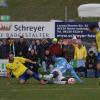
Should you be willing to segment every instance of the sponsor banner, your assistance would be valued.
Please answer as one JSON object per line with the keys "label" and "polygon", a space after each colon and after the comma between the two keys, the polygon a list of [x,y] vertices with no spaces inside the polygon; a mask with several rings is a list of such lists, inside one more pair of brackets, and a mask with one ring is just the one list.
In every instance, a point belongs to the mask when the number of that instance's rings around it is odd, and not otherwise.
{"label": "sponsor banner", "polygon": [[95,39],[95,34],[91,33],[88,28],[92,25],[97,25],[98,27],[98,22],[56,22],[55,25],[55,36],[59,38],[66,38],[70,39],[73,38],[73,34],[74,35],[78,38],[82,39],[87,38]]}
{"label": "sponsor banner", "polygon": [[6,59],[2,59],[4,60],[0,59],[0,76],[4,76],[5,78],[6,74],[6,67],[5,66],[7,62],[8,64],[8,60]]}
{"label": "sponsor banner", "polygon": [[11,38],[19,38],[20,36],[24,36],[24,38],[54,38],[55,36],[54,32],[55,28],[55,24],[52,22],[0,22],[0,38],[6,38],[10,37]]}
{"label": "sponsor banner", "polygon": [[100,30],[100,22],[98,22],[99,28]]}

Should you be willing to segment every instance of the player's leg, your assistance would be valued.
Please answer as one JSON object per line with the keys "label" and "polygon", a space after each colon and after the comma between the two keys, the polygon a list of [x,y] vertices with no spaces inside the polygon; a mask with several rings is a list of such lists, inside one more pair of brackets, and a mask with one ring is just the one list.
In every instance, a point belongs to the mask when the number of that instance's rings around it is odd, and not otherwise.
{"label": "player's leg", "polygon": [[53,81],[54,84],[67,84],[69,82],[65,81]]}
{"label": "player's leg", "polygon": [[66,84],[67,82],[67,81],[60,71],[58,69],[54,69],[51,74],[47,75],[44,75],[44,80],[46,80],[50,85],[50,83],[57,84]]}
{"label": "player's leg", "polygon": [[83,82],[76,73],[70,64],[67,65],[70,66],[69,69],[70,74],[78,81],[81,83]]}
{"label": "player's leg", "polygon": [[38,73],[32,72],[29,68],[27,71],[27,74],[33,77],[35,77],[33,78],[39,81],[40,81],[41,84],[45,84],[43,80],[39,77]]}
{"label": "player's leg", "polygon": [[26,82],[26,81],[22,79],[20,80],[19,81],[20,84],[25,84]]}
{"label": "player's leg", "polygon": [[53,74],[55,73],[51,73],[47,75],[43,75],[43,79],[47,81],[53,80],[51,79],[54,78],[55,75]]}
{"label": "player's leg", "polygon": [[71,75],[78,81],[81,83],[83,82],[79,77],[74,70],[70,70]]}
{"label": "player's leg", "polygon": [[56,70],[53,70],[50,74],[46,75],[43,75],[43,79],[47,81],[49,81],[53,79],[53,78],[57,78],[59,74],[60,73]]}
{"label": "player's leg", "polygon": [[27,74],[27,69],[18,79],[19,83],[21,84],[25,84],[27,80],[27,76],[26,78]]}
{"label": "player's leg", "polygon": [[62,79],[57,81],[54,81],[54,83],[59,84],[68,84],[68,78],[64,78],[62,75]]}
{"label": "player's leg", "polygon": [[[38,75],[38,73],[39,65],[37,64],[33,64],[31,65],[33,66],[28,68],[34,73]],[[31,77],[33,77],[28,74],[27,75],[27,79],[29,79]]]}
{"label": "player's leg", "polygon": [[36,80],[40,81],[39,75],[38,74],[33,72],[29,69],[27,70],[27,74],[31,76],[32,78],[33,76]]}
{"label": "player's leg", "polygon": [[100,53],[99,51],[97,58],[97,69],[99,72],[99,82],[98,80],[97,84],[100,85]]}
{"label": "player's leg", "polygon": [[100,53],[99,51],[97,58],[97,68],[100,72]]}
{"label": "player's leg", "polygon": [[61,72],[56,70],[57,71],[53,71],[53,73],[52,71],[53,77],[52,83],[55,84],[67,84],[68,82],[67,78],[64,77]]}

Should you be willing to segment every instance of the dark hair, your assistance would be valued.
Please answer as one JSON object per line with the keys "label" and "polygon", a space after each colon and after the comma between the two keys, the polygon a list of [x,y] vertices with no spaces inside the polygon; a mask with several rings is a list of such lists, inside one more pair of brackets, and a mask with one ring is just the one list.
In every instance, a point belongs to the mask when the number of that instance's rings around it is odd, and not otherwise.
{"label": "dark hair", "polygon": [[88,28],[91,30],[92,30],[98,27],[95,25],[93,25]]}
{"label": "dark hair", "polygon": [[9,52],[9,55],[12,54],[14,55],[14,52]]}
{"label": "dark hair", "polygon": [[93,54],[94,52],[93,51],[89,51],[89,54]]}
{"label": "dark hair", "polygon": [[20,38],[25,38],[22,36],[24,35],[20,36]]}
{"label": "dark hair", "polygon": [[9,37],[5,40],[10,40],[12,38]]}

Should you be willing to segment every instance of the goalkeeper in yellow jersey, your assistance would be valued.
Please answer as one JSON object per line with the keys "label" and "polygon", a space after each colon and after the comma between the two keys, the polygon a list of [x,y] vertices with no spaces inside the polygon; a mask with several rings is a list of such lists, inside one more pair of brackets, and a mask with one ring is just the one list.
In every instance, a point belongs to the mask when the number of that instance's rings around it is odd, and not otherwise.
{"label": "goalkeeper in yellow jersey", "polygon": [[[99,75],[100,73],[100,31],[97,26],[93,25],[89,28],[91,32],[95,33],[96,37],[96,42],[98,51],[97,60],[97,68],[99,71]],[[100,79],[97,84],[100,85]],[[100,75],[99,76],[100,78]]]}
{"label": "goalkeeper in yellow jersey", "polygon": [[40,80],[38,73],[32,72],[31,70],[24,66],[24,63],[27,62],[34,64],[37,63],[32,61],[32,60],[21,57],[14,57],[14,55],[15,54],[11,53],[9,55],[9,63],[6,64],[7,74],[8,82],[7,80],[8,84],[10,84],[10,80],[9,82],[10,78],[10,73],[12,72],[18,80],[20,82],[18,83],[25,84],[27,80],[27,76],[33,77],[37,80],[40,81],[41,84],[44,84],[44,82],[41,78]]}

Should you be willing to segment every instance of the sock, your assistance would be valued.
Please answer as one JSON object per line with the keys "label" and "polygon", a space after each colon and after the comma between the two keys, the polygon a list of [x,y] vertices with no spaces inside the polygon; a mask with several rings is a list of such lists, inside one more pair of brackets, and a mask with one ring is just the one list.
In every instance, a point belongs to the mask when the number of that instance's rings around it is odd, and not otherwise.
{"label": "sock", "polygon": [[33,78],[37,80],[40,81],[40,79],[38,73],[36,73],[34,72],[32,76],[35,77]]}
{"label": "sock", "polygon": [[52,83],[59,84],[66,84],[66,81],[55,81]]}
{"label": "sock", "polygon": [[45,75],[43,76],[44,80],[48,80],[47,81],[53,78],[53,74],[48,74],[50,75]]}

